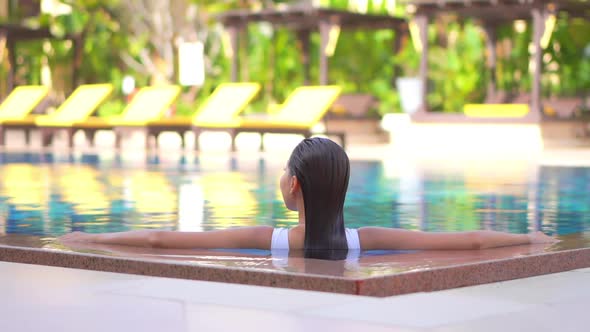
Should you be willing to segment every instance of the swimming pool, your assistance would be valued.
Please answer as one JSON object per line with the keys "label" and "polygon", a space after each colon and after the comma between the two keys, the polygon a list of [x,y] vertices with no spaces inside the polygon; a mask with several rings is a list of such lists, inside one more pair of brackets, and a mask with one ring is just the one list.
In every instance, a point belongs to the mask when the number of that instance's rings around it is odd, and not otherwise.
{"label": "swimming pool", "polygon": [[452,166],[430,161],[424,164],[386,156],[379,160],[352,160],[351,179],[345,209],[346,224],[350,227],[379,226],[438,231],[489,229],[520,233],[539,229],[558,236],[564,241],[551,245],[530,245],[466,251],[384,251],[352,252],[344,261],[326,261],[301,258],[301,253],[293,251],[286,255],[263,250],[182,250],[139,248],[78,243],[65,245],[55,241],[55,237],[70,231],[104,232],[140,229],[160,229],[194,231],[253,225],[289,226],[297,223],[296,214],[284,208],[277,184],[284,165],[284,156],[250,153],[233,155],[227,154],[162,153],[158,155],[137,154],[131,150],[120,156],[112,151],[98,154],[60,152],[53,153],[0,153],[0,260],[5,261],[177,278],[215,281],[375,296],[387,296],[452,288],[570,270],[590,266],[590,167],[543,167],[531,161],[481,161],[450,159]]}
{"label": "swimming pool", "polygon": [[[283,166],[282,162],[258,157],[246,158],[227,157],[215,158],[184,156],[172,161],[153,156],[128,161],[117,155],[84,154],[20,153],[2,152],[0,156],[0,236],[23,235],[54,237],[71,231],[106,232],[140,229],[160,229],[194,231],[256,225],[289,226],[297,223],[297,215],[283,206],[278,184]],[[348,227],[378,226],[435,231],[451,231],[485,229],[522,233],[538,229],[561,236],[585,236],[590,230],[590,167],[561,167],[537,166],[510,178],[481,174],[474,176],[468,168],[451,171],[410,169],[392,172],[391,166],[382,161],[352,161],[350,186],[345,206],[345,219]]]}

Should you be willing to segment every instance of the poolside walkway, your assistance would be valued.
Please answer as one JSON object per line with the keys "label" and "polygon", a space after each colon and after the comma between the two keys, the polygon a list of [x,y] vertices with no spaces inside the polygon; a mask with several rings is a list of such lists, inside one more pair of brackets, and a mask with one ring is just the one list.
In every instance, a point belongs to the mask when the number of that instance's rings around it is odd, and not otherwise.
{"label": "poolside walkway", "polygon": [[150,277],[33,265],[0,262],[0,313],[3,331],[19,332],[24,331],[220,331],[367,331],[585,331],[590,322],[586,307],[590,300],[590,268],[517,280],[430,293],[421,293],[385,298],[375,298],[306,291]]}

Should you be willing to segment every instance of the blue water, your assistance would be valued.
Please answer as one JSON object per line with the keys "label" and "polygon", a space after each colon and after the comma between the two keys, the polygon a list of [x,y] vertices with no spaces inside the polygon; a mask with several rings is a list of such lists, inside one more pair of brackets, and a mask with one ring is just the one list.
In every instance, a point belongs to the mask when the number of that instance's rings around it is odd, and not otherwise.
{"label": "blue water", "polygon": [[[284,208],[278,184],[283,164],[263,159],[253,158],[245,160],[230,157],[213,160],[196,156],[182,157],[172,162],[153,156],[130,162],[116,155],[25,153],[0,153],[0,234],[21,234],[41,236],[57,236],[71,231],[106,232],[137,229],[206,230],[256,225],[287,226],[297,224],[297,214]],[[468,169],[456,171],[428,171],[416,169],[400,174],[390,171],[381,161],[353,161],[349,191],[345,207],[345,219],[348,227],[379,226],[438,231],[489,229],[519,233],[540,229],[551,234],[565,235],[590,231],[590,167],[536,167],[532,173],[508,178],[474,177]]]}

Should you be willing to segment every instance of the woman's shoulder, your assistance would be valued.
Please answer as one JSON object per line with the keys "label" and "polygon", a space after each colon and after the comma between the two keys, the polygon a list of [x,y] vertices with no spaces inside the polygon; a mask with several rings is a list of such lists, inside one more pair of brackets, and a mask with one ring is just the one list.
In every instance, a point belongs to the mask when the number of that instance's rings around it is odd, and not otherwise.
{"label": "woman's shoulder", "polygon": [[297,225],[289,230],[289,241],[290,249],[299,250],[304,248],[305,231],[305,227],[300,225]]}

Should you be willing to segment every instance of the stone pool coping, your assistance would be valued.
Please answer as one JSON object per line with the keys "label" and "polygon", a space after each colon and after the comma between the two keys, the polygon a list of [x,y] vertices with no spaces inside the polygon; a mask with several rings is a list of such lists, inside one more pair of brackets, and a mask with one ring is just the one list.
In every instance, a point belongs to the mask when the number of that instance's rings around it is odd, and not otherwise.
{"label": "stone pool coping", "polygon": [[277,271],[243,268],[196,265],[189,262],[176,262],[154,259],[143,259],[33,248],[0,245],[0,261],[42,265],[162,277],[243,284],[328,292],[379,297],[384,297],[417,292],[427,292],[469,286],[567,271],[582,268],[590,267],[590,248],[582,248],[515,257],[428,268],[379,276],[371,276],[364,278],[343,277],[295,272]]}

